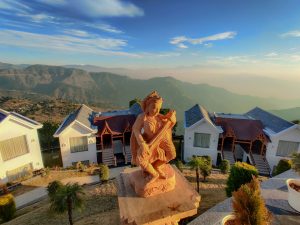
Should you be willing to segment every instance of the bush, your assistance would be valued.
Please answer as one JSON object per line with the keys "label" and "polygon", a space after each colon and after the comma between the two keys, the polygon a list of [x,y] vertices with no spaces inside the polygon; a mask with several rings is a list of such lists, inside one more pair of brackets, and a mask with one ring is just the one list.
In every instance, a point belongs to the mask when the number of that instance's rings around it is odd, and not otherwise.
{"label": "bush", "polygon": [[286,159],[281,159],[278,163],[274,170],[274,175],[277,175],[282,173],[290,169],[291,169],[291,161]]}
{"label": "bush", "polygon": [[109,170],[108,166],[104,164],[101,164],[99,165],[100,169],[100,180],[103,182],[105,182],[109,180]]}
{"label": "bush", "polygon": [[59,181],[54,181],[50,183],[49,183],[47,187],[48,195],[50,199],[54,199],[53,198],[58,190],[60,189],[58,188],[60,188],[64,185]]}
{"label": "bush", "polygon": [[270,212],[266,209],[265,203],[261,195],[260,187],[258,179],[254,177],[250,183],[243,185],[235,192],[233,192],[233,197],[232,204],[235,217],[235,224],[252,225],[266,225],[270,224],[271,220],[271,216]]}
{"label": "bush", "polygon": [[76,168],[79,172],[83,172],[86,168],[86,166],[80,161],[76,163]]}
{"label": "bush", "polygon": [[183,166],[184,166],[182,162],[183,161],[177,160],[175,161],[175,165],[182,173],[183,171]]}
{"label": "bush", "polygon": [[292,161],[291,159],[292,163],[292,166],[293,170],[294,170],[300,174],[300,153],[294,153],[292,156]]}
{"label": "bush", "polygon": [[202,157],[202,162],[199,169],[200,169],[200,172],[203,177],[203,182],[207,181],[206,180],[206,176],[207,177],[211,174],[212,168],[212,162],[211,157],[207,156],[202,156],[201,159]]}
{"label": "bush", "polygon": [[257,176],[258,176],[258,172],[256,168],[255,167],[244,162],[237,162],[231,167],[230,172],[230,174],[227,181],[226,193],[228,197],[231,197],[233,191],[237,191],[241,186],[242,185],[248,183],[252,180],[252,175]]}
{"label": "bush", "polygon": [[5,222],[10,220],[14,217],[16,210],[16,206],[13,195],[9,194],[2,196],[0,196],[0,218]]}
{"label": "bush", "polygon": [[230,170],[230,162],[227,160],[222,160],[219,166],[220,169],[223,174],[227,174]]}

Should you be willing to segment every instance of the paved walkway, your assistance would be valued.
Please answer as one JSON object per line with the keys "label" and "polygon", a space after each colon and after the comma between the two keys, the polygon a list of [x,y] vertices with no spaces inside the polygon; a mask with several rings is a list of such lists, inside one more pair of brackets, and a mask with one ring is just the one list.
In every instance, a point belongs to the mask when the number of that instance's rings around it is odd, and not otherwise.
{"label": "paved walkway", "polygon": [[[291,208],[287,200],[288,196],[286,181],[289,178],[294,178],[299,179],[299,175],[293,171],[289,170],[279,175],[269,179],[261,183],[262,196],[265,200],[267,208],[270,210],[273,215],[272,225],[300,225],[300,213]],[[222,218],[227,215],[231,214],[232,210],[231,202],[231,198],[229,198],[211,208],[192,221],[189,225],[221,225]]]}
{"label": "paved walkway", "polygon": [[[20,209],[26,206],[34,203],[39,201],[48,195],[46,187],[40,187],[25,193],[16,197],[15,198],[16,205],[17,209]],[[80,185],[97,183],[99,182],[99,178],[100,177],[97,175],[92,176],[76,177],[66,178],[60,181],[64,184],[69,183],[79,183]],[[127,167],[125,166],[126,167],[121,167],[111,168],[110,171],[110,179],[117,177],[120,173],[122,171]]]}

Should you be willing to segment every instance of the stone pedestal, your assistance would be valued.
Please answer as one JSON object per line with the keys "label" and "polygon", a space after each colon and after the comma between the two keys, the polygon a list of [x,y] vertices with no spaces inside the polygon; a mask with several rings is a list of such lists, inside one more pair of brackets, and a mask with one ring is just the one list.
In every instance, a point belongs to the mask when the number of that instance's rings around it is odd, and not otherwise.
{"label": "stone pedestal", "polygon": [[125,169],[118,178],[118,199],[120,212],[121,224],[140,225],[144,224],[151,225],[156,225],[177,224],[182,219],[196,214],[200,201],[200,196],[177,169],[176,167],[169,167],[174,173],[174,177],[176,181],[174,189],[167,192],[158,194],[147,198],[141,197],[135,192],[130,180],[134,177],[142,176],[139,166],[136,168]]}
{"label": "stone pedestal", "polygon": [[147,197],[154,196],[158,194],[169,192],[175,188],[175,173],[172,167],[168,164],[164,166],[164,170],[166,177],[166,179],[158,179],[154,182],[150,184],[147,184],[146,180],[144,179],[144,175],[143,171],[139,169],[128,173],[129,180],[131,185],[139,197]]}

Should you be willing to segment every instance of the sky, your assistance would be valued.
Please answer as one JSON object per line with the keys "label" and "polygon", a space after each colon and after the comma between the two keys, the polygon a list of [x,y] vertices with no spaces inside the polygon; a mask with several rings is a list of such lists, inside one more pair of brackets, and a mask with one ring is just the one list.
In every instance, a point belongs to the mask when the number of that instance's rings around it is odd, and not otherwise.
{"label": "sky", "polygon": [[19,64],[44,64],[55,65],[78,64],[89,64],[98,66],[137,69],[140,73],[141,78],[154,71],[153,76],[164,74],[177,77],[193,82],[205,81],[208,77],[245,76],[260,76],[300,82],[300,2],[296,0],[253,0],[249,1],[233,0],[187,0],[88,0],[0,0],[0,62]]}

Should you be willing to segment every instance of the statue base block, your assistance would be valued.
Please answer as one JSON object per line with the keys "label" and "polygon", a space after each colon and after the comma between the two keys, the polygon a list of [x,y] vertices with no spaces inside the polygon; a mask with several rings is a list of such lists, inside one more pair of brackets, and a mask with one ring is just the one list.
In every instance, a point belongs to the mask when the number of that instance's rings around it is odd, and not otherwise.
{"label": "statue base block", "polygon": [[155,195],[167,192],[173,190],[175,187],[175,175],[174,171],[170,165],[164,165],[164,170],[166,177],[165,179],[158,178],[155,182],[149,184],[144,177],[144,173],[141,169],[134,171],[130,173],[129,174],[130,183],[137,194],[138,196],[145,197],[155,196]]}
{"label": "statue base block", "polygon": [[[132,225],[173,225],[178,223],[182,219],[196,214],[200,201],[200,197],[199,195],[185,178],[178,170],[176,167],[169,166],[169,169],[174,173],[175,187],[169,191],[145,198],[138,195],[135,191],[135,186],[132,185],[131,180],[135,177],[143,176],[139,167],[125,169],[118,177],[118,198],[120,213],[120,218],[121,224]],[[159,187],[158,190],[162,190]]]}

